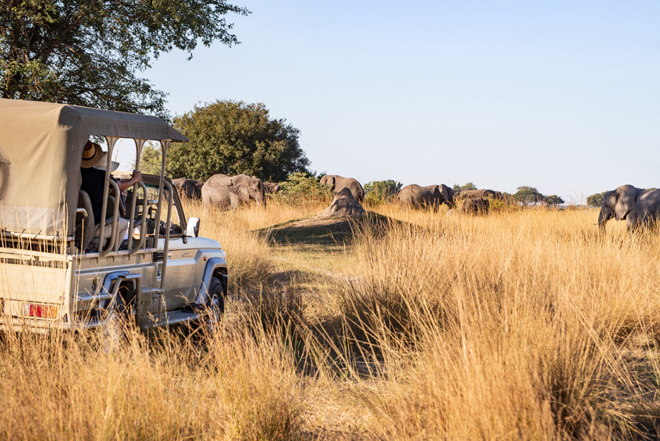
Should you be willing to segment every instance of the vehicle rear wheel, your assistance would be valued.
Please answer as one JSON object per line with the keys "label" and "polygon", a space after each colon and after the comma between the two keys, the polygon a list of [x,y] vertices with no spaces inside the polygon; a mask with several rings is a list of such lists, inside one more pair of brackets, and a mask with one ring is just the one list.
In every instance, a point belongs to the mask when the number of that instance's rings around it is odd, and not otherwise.
{"label": "vehicle rear wheel", "polygon": [[134,290],[126,285],[121,285],[118,290],[116,297],[111,302],[106,313],[106,319],[103,328],[104,350],[109,353],[116,350],[126,338],[126,332],[131,320],[133,319],[132,312],[135,306],[136,299]]}

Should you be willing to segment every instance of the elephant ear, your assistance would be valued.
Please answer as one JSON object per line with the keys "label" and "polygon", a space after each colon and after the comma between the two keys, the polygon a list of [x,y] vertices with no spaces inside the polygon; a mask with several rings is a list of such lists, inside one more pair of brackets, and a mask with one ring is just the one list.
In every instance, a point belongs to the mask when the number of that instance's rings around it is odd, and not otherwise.
{"label": "elephant ear", "polygon": [[235,187],[237,188],[237,192],[236,194],[240,197],[242,201],[248,201],[250,198],[249,192],[247,186],[243,185],[236,185]]}
{"label": "elephant ear", "polygon": [[324,185],[331,186],[331,189],[334,190],[335,186],[335,177],[330,175],[325,175],[322,179],[321,184]]}
{"label": "elephant ear", "polygon": [[617,194],[617,202],[614,208],[616,220],[624,220],[628,214],[632,209],[636,201],[637,193],[637,188],[628,185],[620,187],[616,190]]}
{"label": "elephant ear", "polygon": [[453,203],[454,195],[453,190],[447,186],[443,184],[440,186],[440,190],[445,199],[448,203]]}

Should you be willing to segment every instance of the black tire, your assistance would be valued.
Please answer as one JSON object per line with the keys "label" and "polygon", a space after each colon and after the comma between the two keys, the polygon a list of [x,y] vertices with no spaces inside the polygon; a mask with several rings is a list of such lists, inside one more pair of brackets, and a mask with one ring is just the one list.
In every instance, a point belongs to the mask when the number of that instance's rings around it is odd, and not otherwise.
{"label": "black tire", "polygon": [[132,312],[134,310],[136,299],[135,292],[125,285],[121,285],[116,296],[111,303],[107,312],[107,318],[105,323],[102,328],[103,329],[104,349],[107,353],[113,352],[120,347],[123,342],[127,339],[126,331],[134,319]]}
{"label": "black tire", "polygon": [[211,331],[219,324],[223,317],[225,308],[224,299],[224,291],[221,280],[213,276],[209,289],[209,297],[205,306],[206,323]]}

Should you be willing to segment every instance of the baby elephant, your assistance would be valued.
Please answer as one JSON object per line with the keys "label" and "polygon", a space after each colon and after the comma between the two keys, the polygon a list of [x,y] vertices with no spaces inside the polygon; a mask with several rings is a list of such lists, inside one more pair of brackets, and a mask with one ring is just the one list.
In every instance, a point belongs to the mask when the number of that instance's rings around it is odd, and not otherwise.
{"label": "baby elephant", "polygon": [[489,203],[488,199],[476,198],[470,198],[464,200],[461,205],[459,209],[460,212],[466,214],[471,214],[475,215],[480,214],[487,214],[489,211]]}

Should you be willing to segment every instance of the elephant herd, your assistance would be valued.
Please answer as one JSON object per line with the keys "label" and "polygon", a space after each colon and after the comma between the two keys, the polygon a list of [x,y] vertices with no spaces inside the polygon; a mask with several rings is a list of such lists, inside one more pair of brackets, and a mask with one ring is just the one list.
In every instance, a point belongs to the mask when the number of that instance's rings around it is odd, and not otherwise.
{"label": "elephant herd", "polygon": [[[222,209],[228,209],[235,208],[248,203],[266,204],[266,194],[274,194],[279,191],[279,187],[276,183],[265,182],[258,178],[242,174],[231,177],[223,174],[215,174],[203,183],[192,179],[180,178],[172,181],[176,187],[181,197],[192,199],[201,199],[203,203],[216,206]],[[458,200],[465,200],[456,211],[465,213],[476,214],[487,213],[489,208],[489,199],[500,199],[501,193],[490,190],[479,190],[457,191],[443,184],[423,187],[415,184],[411,184],[402,188],[398,196],[398,200],[402,205],[412,208],[430,208],[437,212],[440,205],[445,204],[451,209],[455,209]],[[335,175],[324,175],[320,180],[320,184],[328,187],[336,196],[343,194],[342,198],[345,199],[349,193],[358,205],[365,200],[365,192],[361,184],[356,179]]]}
{"label": "elephant herd", "polygon": [[415,184],[405,186],[401,189],[398,195],[398,199],[401,204],[413,208],[431,208],[437,212],[440,205],[445,204],[450,208],[448,214],[460,213],[467,214],[485,214],[490,211],[490,200],[497,200],[506,201],[509,196],[503,193],[488,189],[470,190],[455,190],[443,184],[427,186],[423,187]]}
{"label": "elephant herd", "polygon": [[[258,178],[242,174],[231,177],[223,174],[215,174],[204,183],[184,178],[172,180],[180,195],[190,199],[201,199],[203,203],[217,206],[223,209],[235,208],[253,202],[266,206],[266,195],[279,192],[278,184],[263,181]],[[511,195],[487,189],[473,190],[455,190],[443,184],[426,186],[411,184],[402,188],[398,195],[398,200],[401,205],[417,209],[431,209],[436,212],[443,203],[450,208],[448,213],[485,214],[489,212],[491,200],[510,201]],[[660,190],[647,190],[628,185],[624,185],[605,193],[598,219],[598,226],[603,231],[609,219],[625,220],[629,231],[650,225],[660,218]],[[343,177],[338,175],[326,175],[321,178],[320,183],[329,187],[335,195],[354,199],[359,203],[364,202],[365,194],[363,187],[356,179]]]}
{"label": "elephant herd", "polygon": [[[222,209],[236,208],[242,205],[254,202],[266,206],[266,195],[278,193],[281,188],[276,183],[266,182],[258,178],[242,174],[231,177],[223,174],[215,174],[203,183],[192,179],[182,178],[175,179],[171,182],[176,186],[180,196],[190,199],[201,199],[204,204],[213,205]],[[346,188],[357,202],[363,202],[365,193],[363,187],[357,180],[336,175],[324,175],[320,181],[321,185],[326,185],[336,194],[340,193],[342,189]]]}
{"label": "elephant herd", "polygon": [[217,206],[223,209],[236,208],[241,205],[253,202],[266,205],[266,193],[278,191],[279,187],[275,184],[265,182],[258,178],[242,174],[230,177],[223,174],[215,174],[204,183],[191,179],[183,178],[175,179],[171,182],[175,185],[180,196],[190,199],[201,199],[203,203]]}

